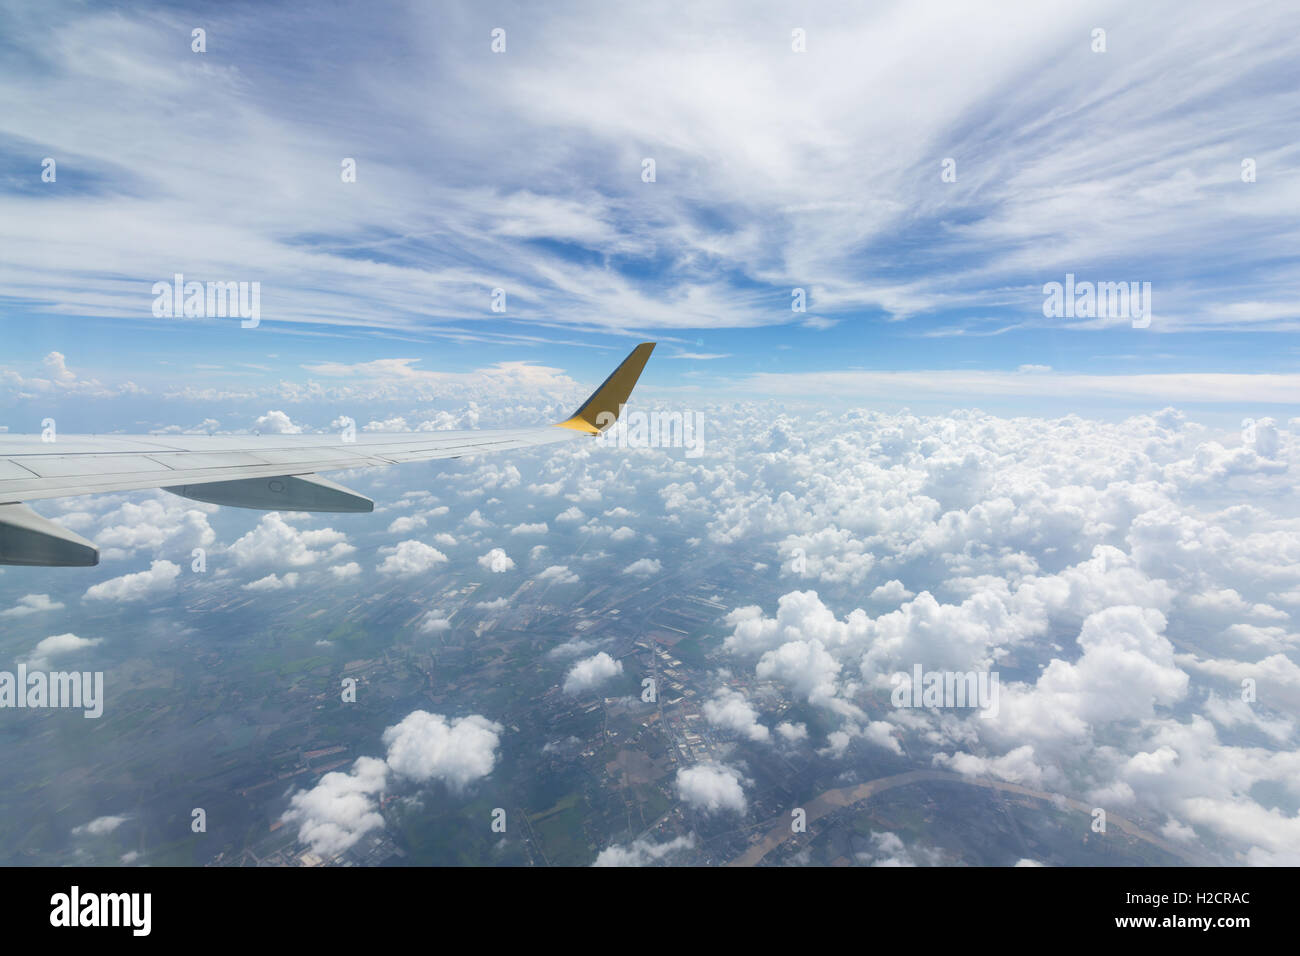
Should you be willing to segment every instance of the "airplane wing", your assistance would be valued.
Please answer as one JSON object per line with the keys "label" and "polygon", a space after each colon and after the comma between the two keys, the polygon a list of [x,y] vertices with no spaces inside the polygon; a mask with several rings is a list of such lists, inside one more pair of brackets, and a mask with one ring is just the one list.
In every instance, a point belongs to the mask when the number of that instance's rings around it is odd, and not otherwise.
{"label": "airplane wing", "polygon": [[372,512],[372,500],[318,476],[317,472],[453,458],[527,448],[599,434],[616,420],[655,345],[645,342],[637,347],[571,417],[553,425],[511,429],[357,435],[352,442],[325,435],[176,436],[60,436],[51,444],[34,437],[0,433],[0,564],[51,566],[90,566],[98,564],[98,550],[91,542],[45,518],[26,505],[26,501],[103,492],[160,488],[187,498],[222,505],[267,510],[338,512]]}

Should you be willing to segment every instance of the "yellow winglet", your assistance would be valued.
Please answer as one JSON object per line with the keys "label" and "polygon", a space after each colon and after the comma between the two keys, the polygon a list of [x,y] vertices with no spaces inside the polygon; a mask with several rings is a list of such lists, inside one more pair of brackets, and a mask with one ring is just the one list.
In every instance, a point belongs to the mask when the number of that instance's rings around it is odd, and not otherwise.
{"label": "yellow winglet", "polygon": [[599,434],[617,420],[621,408],[626,402],[656,344],[652,342],[639,344],[571,417],[555,426],[592,434]]}

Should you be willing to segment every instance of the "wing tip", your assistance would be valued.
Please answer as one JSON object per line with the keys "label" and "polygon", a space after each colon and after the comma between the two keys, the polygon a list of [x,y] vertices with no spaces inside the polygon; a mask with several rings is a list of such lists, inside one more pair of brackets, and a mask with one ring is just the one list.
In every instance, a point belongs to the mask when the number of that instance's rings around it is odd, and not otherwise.
{"label": "wing tip", "polygon": [[616,421],[623,406],[629,397],[657,343],[653,342],[642,342],[635,347],[620,364],[588,398],[571,417],[562,422],[554,423],[554,427],[560,427],[594,435],[602,432]]}

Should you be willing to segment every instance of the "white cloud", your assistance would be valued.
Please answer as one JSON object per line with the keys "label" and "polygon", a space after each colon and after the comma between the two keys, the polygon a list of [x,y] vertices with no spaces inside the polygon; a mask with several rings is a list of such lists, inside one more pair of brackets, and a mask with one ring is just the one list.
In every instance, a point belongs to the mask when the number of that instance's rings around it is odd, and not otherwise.
{"label": "white cloud", "polygon": [[46,669],[50,666],[52,659],[86,648],[103,644],[103,638],[83,638],[71,632],[47,637],[38,642],[27,660],[29,667],[36,670]]}
{"label": "white cloud", "polygon": [[285,412],[277,410],[272,410],[257,418],[253,423],[253,430],[260,433],[273,434],[302,434],[303,428],[299,425],[294,424]]}
{"label": "white cloud", "polygon": [[782,739],[788,743],[795,743],[808,739],[808,731],[805,723],[795,723],[784,721],[776,725],[776,732]]}
{"label": "white cloud", "polygon": [[1043,671],[1035,685],[1026,691],[1014,686],[1002,690],[999,716],[989,721],[991,731],[1019,740],[1047,737],[1083,735],[1094,725],[1116,721],[1151,718],[1157,705],[1171,705],[1186,696],[1189,680],[1174,660],[1174,648],[1163,634],[1167,622],[1158,610],[1119,605],[1088,616],[1077,639],[1082,653],[1073,664],[1056,658]]}
{"label": "white cloud", "polygon": [[578,575],[570,571],[568,567],[561,565],[551,565],[537,575],[537,579],[541,582],[564,584],[576,583],[579,579]]}
{"label": "white cloud", "polygon": [[679,797],[690,806],[708,813],[730,811],[743,815],[748,808],[740,773],[729,766],[713,763],[704,763],[689,767],[679,768],[676,777],[676,786]]}
{"label": "white cloud", "polygon": [[601,851],[592,865],[599,867],[639,867],[651,865],[663,861],[677,853],[694,848],[696,844],[694,834],[689,834],[659,843],[655,843],[642,839],[637,839],[626,845],[613,845]]}
{"label": "white cloud", "polygon": [[706,719],[713,725],[755,742],[767,742],[770,738],[770,730],[758,722],[758,713],[742,693],[723,687],[717,690],[712,698],[703,702],[702,711]]}
{"label": "white cloud", "polygon": [[828,652],[819,640],[806,641],[792,641],[764,654],[756,666],[755,673],[760,679],[774,679],[785,683],[796,694],[812,703],[826,702],[837,694],[837,677],[842,665]]}
{"label": "white cloud", "polygon": [[870,832],[872,846],[870,850],[860,852],[855,855],[858,862],[868,864],[873,867],[899,867],[940,866],[948,862],[940,849],[915,843],[909,846],[894,832]]}
{"label": "white cloud", "polygon": [[481,567],[493,573],[503,573],[513,569],[516,565],[502,548],[494,548],[478,558],[478,562]]}
{"label": "white cloud", "polygon": [[129,818],[125,816],[113,815],[107,815],[96,818],[88,823],[73,828],[72,833],[76,835],[83,835],[98,836],[110,833],[119,828]]}
{"label": "white cloud", "polygon": [[281,817],[284,822],[298,825],[299,840],[309,845],[315,853],[330,858],[348,849],[367,833],[383,827],[383,818],[378,811],[377,797],[388,788],[388,766],[383,760],[365,756],[357,758],[349,772],[327,772],[311,789],[294,792],[290,800],[290,806]]}
{"label": "white cloud", "polygon": [[575,663],[567,673],[563,685],[563,692],[574,695],[582,694],[592,690],[614,677],[623,673],[623,664],[603,651]]}
{"label": "white cloud", "polygon": [[662,569],[662,565],[658,559],[642,558],[632,563],[623,570],[624,574],[643,577],[648,577],[656,575],[660,573]]}
{"label": "white cloud", "polygon": [[0,618],[16,618],[49,611],[60,610],[66,607],[63,603],[51,600],[48,594],[28,594],[19,598],[16,605],[0,612]]}
{"label": "white cloud", "polygon": [[885,603],[900,603],[916,596],[910,591],[899,580],[893,579],[875,588],[870,595],[870,600]]}
{"label": "white cloud", "polygon": [[557,658],[576,657],[586,653],[596,647],[595,643],[574,638],[550,650],[547,656]]}
{"label": "white cloud", "polygon": [[348,772],[328,772],[310,790],[299,790],[290,797],[290,805],[281,818],[284,822],[297,825],[299,840],[329,859],[353,846],[366,833],[384,826],[377,799],[393,786],[393,777],[423,785],[437,779],[457,792],[490,773],[495,764],[502,726],[479,715],[453,719],[417,710],[384,731],[382,739],[387,749],[386,758],[359,757]]}
{"label": "white cloud", "polygon": [[495,765],[497,748],[504,728],[500,724],[478,715],[452,719],[418,710],[406,716],[401,722],[385,730],[382,739],[387,748],[387,764],[398,774],[415,782],[442,781],[455,790],[462,790],[471,783],[490,774]]}
{"label": "white cloud", "polygon": [[189,553],[195,548],[211,548],[217,537],[208,520],[209,514],[217,510],[216,506],[193,502],[159,491],[142,501],[124,500],[98,520],[100,528],[92,534],[101,551],[101,558],[122,558],[143,549],[156,553]]}
{"label": "white cloud", "polygon": [[439,611],[431,611],[426,614],[419,627],[420,632],[425,634],[436,633],[441,633],[451,629],[451,621]]}
{"label": "white cloud", "polygon": [[400,516],[391,522],[387,530],[391,534],[405,534],[418,529],[423,528],[427,525],[427,517],[422,514]]}
{"label": "white cloud", "polygon": [[296,572],[287,572],[282,577],[273,573],[264,577],[242,585],[243,590],[259,592],[273,591],[296,588],[300,575]]}
{"label": "white cloud", "polygon": [[348,543],[344,533],[329,528],[314,530],[300,530],[289,523],[280,512],[272,512],[263,516],[257,526],[234,542],[227,551],[239,566],[269,565],[292,568],[309,566],[318,562],[339,560],[356,549]]}
{"label": "white cloud", "polygon": [[540,534],[545,534],[549,531],[546,522],[538,522],[536,523],[522,523],[512,528],[510,532],[513,535]]}
{"label": "white cloud", "polygon": [[377,570],[382,574],[400,576],[406,576],[426,573],[438,564],[447,562],[447,556],[431,546],[416,540],[406,540],[390,549],[381,549],[387,555]]}
{"label": "white cloud", "polygon": [[956,772],[971,776],[993,776],[1014,783],[1035,787],[1042,787],[1044,783],[1044,770],[1034,761],[1034,749],[1031,745],[1025,744],[1000,757],[988,758],[962,753],[952,755],[937,754],[934,759],[936,765],[950,768]]}
{"label": "white cloud", "polygon": [[166,560],[155,560],[148,570],[113,578],[90,587],[84,595],[85,599],[124,602],[139,601],[156,598],[174,589],[176,579],[180,572],[180,566]]}

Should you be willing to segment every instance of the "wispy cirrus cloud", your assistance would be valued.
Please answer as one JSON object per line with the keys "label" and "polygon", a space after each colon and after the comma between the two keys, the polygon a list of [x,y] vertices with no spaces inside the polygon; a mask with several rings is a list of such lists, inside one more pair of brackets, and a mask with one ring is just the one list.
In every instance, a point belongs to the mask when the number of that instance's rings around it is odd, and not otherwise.
{"label": "wispy cirrus cloud", "polygon": [[[0,295],[36,310],[150,321],[148,284],[167,275],[260,277],[273,322],[433,331],[445,323],[490,324],[492,288],[506,289],[510,320],[615,330],[742,327],[790,322],[789,288],[806,286],[818,314],[919,318],[971,307],[1034,318],[1040,284],[1069,269],[1158,283],[1160,327],[1286,327],[1295,322],[1300,272],[1277,252],[1295,240],[1296,150],[1285,132],[1300,111],[1286,71],[1296,12],[1263,3],[1242,14],[1157,5],[1013,3],[994,8],[832,5],[793,17],[782,8],[713,28],[727,4],[705,4],[677,16],[588,6],[541,12],[517,3],[496,8],[512,42],[493,56],[481,20],[462,8],[400,8],[360,29],[356,10],[340,5],[307,32],[288,10],[233,11],[205,17],[208,53],[189,51],[193,16],[173,10],[40,16],[10,7],[4,16],[24,54],[0,72],[0,90],[10,107],[0,125],[10,187],[0,194]],[[344,31],[333,71],[322,75],[309,52]],[[59,183],[34,189],[42,156],[61,158]],[[198,227],[205,241],[177,249],[176,229]],[[807,29],[807,53],[791,52],[790,27]],[[340,181],[342,158],[358,160],[357,183]],[[1090,31],[1105,24],[1107,52],[1091,51]],[[1259,164],[1258,182],[1240,182],[1244,157]],[[656,182],[641,182],[642,158],[657,160]],[[955,159],[957,182],[941,182],[940,161]],[[1232,52],[1233,70],[1207,68]]]}

